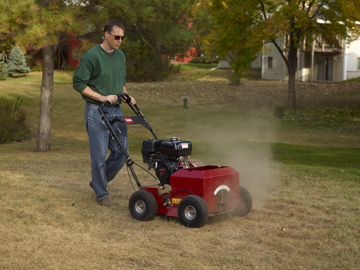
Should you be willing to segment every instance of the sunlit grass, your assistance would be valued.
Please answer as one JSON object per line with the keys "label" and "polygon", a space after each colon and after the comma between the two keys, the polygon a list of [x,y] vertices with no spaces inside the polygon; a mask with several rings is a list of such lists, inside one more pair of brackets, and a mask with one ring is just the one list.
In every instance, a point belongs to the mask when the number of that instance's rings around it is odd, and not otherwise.
{"label": "sunlit grass", "polygon": [[342,82],[360,82],[360,77],[355,77],[357,78],[353,78]]}
{"label": "sunlit grass", "polygon": [[[16,78],[7,77],[6,81],[19,82],[41,83],[42,81],[42,71],[35,71],[27,74],[24,77]],[[74,73],[74,71],[61,71],[55,70],[54,73],[54,77],[53,79],[54,85],[68,84],[72,84],[72,77]]]}
{"label": "sunlit grass", "polygon": [[212,69],[219,66],[219,65],[215,63],[213,64],[194,63],[175,63],[171,65],[173,65],[180,68],[180,70],[186,70],[203,69]]}

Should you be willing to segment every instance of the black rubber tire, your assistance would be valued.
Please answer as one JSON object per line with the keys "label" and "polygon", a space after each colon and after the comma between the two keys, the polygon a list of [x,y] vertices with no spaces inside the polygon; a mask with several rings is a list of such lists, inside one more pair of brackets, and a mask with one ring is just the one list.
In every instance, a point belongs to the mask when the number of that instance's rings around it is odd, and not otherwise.
{"label": "black rubber tire", "polygon": [[252,207],[252,198],[249,192],[244,187],[240,187],[239,190],[240,201],[238,206],[235,211],[238,216],[245,216],[251,211]]}
{"label": "black rubber tire", "polygon": [[189,195],[182,199],[178,207],[178,215],[181,223],[186,227],[199,228],[205,225],[208,219],[208,208],[205,202],[201,197],[194,195]]}
{"label": "black rubber tire", "polygon": [[155,198],[152,193],[146,190],[138,190],[130,197],[129,204],[129,210],[133,218],[142,221],[147,221],[152,220],[155,216],[157,212],[157,203]]}

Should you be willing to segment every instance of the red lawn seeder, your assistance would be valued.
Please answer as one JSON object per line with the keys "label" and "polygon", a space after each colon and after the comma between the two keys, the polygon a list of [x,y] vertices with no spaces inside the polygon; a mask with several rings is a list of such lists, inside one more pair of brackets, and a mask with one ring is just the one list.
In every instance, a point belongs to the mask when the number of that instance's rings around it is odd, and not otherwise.
{"label": "red lawn seeder", "polygon": [[[132,218],[143,221],[149,221],[157,214],[162,214],[173,217],[178,217],[183,225],[190,227],[201,227],[207,222],[208,216],[215,215],[231,211],[240,216],[246,216],[252,209],[252,199],[250,193],[244,188],[239,186],[239,172],[228,166],[205,166],[200,160],[189,160],[192,150],[192,143],[188,141],[181,141],[179,137],[174,137],[169,140],[159,140],[137,105],[133,106],[127,103],[137,116],[127,116],[120,119],[115,117],[109,121],[103,110],[103,106],[109,106],[110,102],[105,102],[99,108],[99,112],[105,125],[114,141],[126,157],[126,164],[132,175],[139,189],[131,197],[129,201],[129,208]],[[150,131],[155,139],[144,140],[142,146],[143,162],[148,164],[149,170],[154,169],[158,184],[142,186],[139,181],[132,166],[135,164],[141,167],[132,160],[114,131],[113,124],[117,121],[121,122],[125,121],[127,125],[140,124]],[[130,101],[128,94],[118,94],[118,98]]]}

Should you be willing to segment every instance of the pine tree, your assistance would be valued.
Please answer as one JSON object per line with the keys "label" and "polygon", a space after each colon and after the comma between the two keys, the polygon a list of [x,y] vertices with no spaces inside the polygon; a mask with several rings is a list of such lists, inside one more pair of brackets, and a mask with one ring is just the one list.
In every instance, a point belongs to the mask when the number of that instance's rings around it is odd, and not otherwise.
{"label": "pine tree", "polygon": [[8,75],[11,77],[18,77],[25,76],[25,73],[29,73],[31,71],[26,62],[26,60],[23,53],[18,45],[15,45],[12,49],[9,55],[8,60]]}
{"label": "pine tree", "polygon": [[6,80],[7,74],[7,65],[5,61],[0,61],[0,80]]}

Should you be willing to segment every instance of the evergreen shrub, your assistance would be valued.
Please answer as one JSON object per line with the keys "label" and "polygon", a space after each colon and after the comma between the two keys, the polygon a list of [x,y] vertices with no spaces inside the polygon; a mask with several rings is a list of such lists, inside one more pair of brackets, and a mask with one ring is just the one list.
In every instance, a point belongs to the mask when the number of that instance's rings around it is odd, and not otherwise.
{"label": "evergreen shrub", "polygon": [[26,117],[26,113],[20,108],[22,101],[19,96],[15,101],[0,96],[0,144],[8,143],[16,141],[21,141],[27,138],[30,133],[29,129],[25,123]]}
{"label": "evergreen shrub", "polygon": [[18,45],[15,45],[12,49],[9,55],[8,60],[8,75],[11,77],[20,77],[25,76],[25,73],[29,73],[31,70],[28,66],[26,62],[26,59],[23,53]]}

